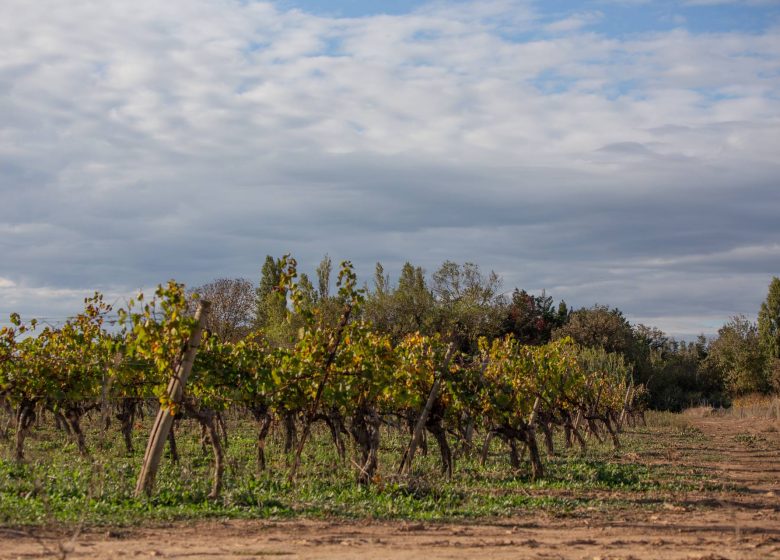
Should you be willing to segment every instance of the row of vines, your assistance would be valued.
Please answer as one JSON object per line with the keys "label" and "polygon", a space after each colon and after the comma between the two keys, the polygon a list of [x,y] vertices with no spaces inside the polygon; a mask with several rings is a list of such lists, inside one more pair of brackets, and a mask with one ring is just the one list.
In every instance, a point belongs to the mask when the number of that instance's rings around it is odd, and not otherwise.
{"label": "row of vines", "polygon": [[[389,426],[409,431],[410,443],[400,462],[399,472],[408,472],[423,431],[439,445],[443,472],[451,477],[455,466],[449,440],[455,438],[475,453],[486,453],[492,438],[504,441],[513,467],[520,467],[526,455],[533,478],[545,476],[537,439],[553,454],[553,431],[563,431],[565,444],[585,449],[587,437],[608,438],[618,447],[621,426],[642,414],[643,388],[632,383],[631,368],[620,355],[576,346],[569,338],[538,346],[523,346],[511,337],[480,341],[477,352],[461,353],[447,339],[414,334],[395,341],[358,318],[362,297],[351,265],[343,262],[338,279],[339,317],[328,317],[318,305],[306,305],[298,288],[295,261],[287,258],[278,292],[302,326],[288,346],[272,346],[259,330],[234,343],[208,333],[204,335],[183,398],[175,403],[166,398],[166,386],[182,358],[183,350],[196,325],[191,302],[181,284],[162,285],[148,301],[141,294],[120,309],[112,309],[99,294],[86,300],[84,311],[57,328],[11,316],[12,326],[0,328],[0,399],[10,414],[4,433],[11,441],[16,460],[24,460],[24,446],[37,414],[46,409],[86,456],[90,452],[82,425],[85,414],[100,415],[106,427],[117,423],[129,454],[134,452],[132,437],[138,414],[152,401],[177,418],[196,419],[214,452],[213,498],[219,495],[222,481],[226,432],[222,418],[227,410],[242,411],[257,424],[257,469],[266,469],[265,444],[272,425],[285,431],[287,451],[291,454],[289,478],[294,479],[313,424],[326,423],[340,457],[347,459],[350,439],[356,451],[355,467],[358,484],[370,484],[377,474],[382,430]],[[175,456],[175,437],[172,432],[168,439]]]}

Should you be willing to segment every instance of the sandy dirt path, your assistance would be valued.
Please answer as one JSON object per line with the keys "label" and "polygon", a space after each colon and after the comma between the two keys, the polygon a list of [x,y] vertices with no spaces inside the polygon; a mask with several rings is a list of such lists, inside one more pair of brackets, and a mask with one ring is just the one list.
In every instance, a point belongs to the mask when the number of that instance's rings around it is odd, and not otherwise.
{"label": "sandy dirt path", "polygon": [[153,557],[191,559],[236,558],[345,559],[447,559],[488,558],[492,560],[513,559],[631,559],[696,560],[780,558],[780,436],[764,419],[692,418],[691,422],[707,436],[701,446],[685,449],[670,449],[666,458],[710,467],[714,478],[737,488],[717,493],[682,493],[653,511],[638,504],[611,512],[580,512],[571,517],[558,518],[541,513],[508,519],[465,524],[412,523],[408,522],[243,521],[179,523],[171,526],[86,532],[71,544],[66,536],[48,532],[35,535],[22,531],[0,529],[0,558],[30,558],[55,557],[63,545],[68,552],[67,558],[136,558]]}

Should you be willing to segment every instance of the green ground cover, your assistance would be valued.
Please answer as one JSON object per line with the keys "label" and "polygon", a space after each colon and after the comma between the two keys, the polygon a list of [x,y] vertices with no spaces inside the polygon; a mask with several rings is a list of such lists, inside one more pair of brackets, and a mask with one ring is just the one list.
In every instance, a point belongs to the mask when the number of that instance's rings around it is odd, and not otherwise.
{"label": "green ground cover", "polygon": [[[268,468],[260,473],[255,466],[255,424],[238,416],[228,418],[229,443],[223,493],[219,500],[208,500],[212,460],[210,449],[201,449],[200,432],[194,422],[183,422],[177,436],[181,459],[178,464],[164,458],[153,497],[140,499],[132,498],[150,421],[148,417],[135,431],[136,452],[129,456],[114,428],[103,434],[92,421],[87,426],[90,457],[81,457],[66,435],[46,423],[28,438],[25,463],[14,463],[9,440],[0,442],[0,525],[15,526],[76,524],[117,526],[205,518],[263,518],[316,517],[433,520],[456,520],[509,516],[534,509],[557,515],[575,515],[587,511],[631,507],[657,507],[682,492],[718,490],[703,468],[684,462],[685,450],[702,446],[703,435],[677,415],[649,413],[647,427],[629,427],[621,436],[623,448],[615,452],[610,444],[590,441],[587,453],[564,449],[562,441],[556,440],[557,456],[545,460],[546,478],[531,482],[529,469],[511,470],[506,445],[495,439],[484,467],[477,454],[460,450],[452,480],[441,476],[438,450],[431,440],[428,455],[417,457],[412,475],[400,478],[394,474],[408,436],[388,428],[383,430],[379,474],[369,488],[356,485],[356,470],[350,459],[340,462],[326,429],[317,428],[304,453],[303,464],[296,484],[287,483],[287,460],[279,433],[272,434],[267,446]],[[675,457],[668,457],[669,448],[681,450]]]}

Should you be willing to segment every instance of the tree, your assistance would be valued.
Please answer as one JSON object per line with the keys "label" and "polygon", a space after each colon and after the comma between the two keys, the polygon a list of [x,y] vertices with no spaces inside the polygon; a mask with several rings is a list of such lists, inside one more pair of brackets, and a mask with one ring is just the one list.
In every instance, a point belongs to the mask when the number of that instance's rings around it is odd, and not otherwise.
{"label": "tree", "polygon": [[283,299],[278,297],[277,290],[279,286],[282,271],[281,266],[281,261],[268,254],[261,269],[261,275],[256,294],[256,315],[255,322],[257,327],[264,328],[283,319],[285,312],[285,303]]}
{"label": "tree", "polygon": [[653,408],[678,411],[688,407],[702,404],[725,405],[728,401],[724,395],[725,383],[722,372],[706,361],[708,350],[706,338],[702,335],[694,342],[678,341],[656,328],[638,324],[634,329],[635,336],[640,344],[640,349],[647,351],[643,363],[649,371],[650,403]]}
{"label": "tree", "polygon": [[399,322],[399,333],[406,334],[416,332],[427,334],[432,332],[431,326],[432,312],[434,304],[433,295],[429,289],[425,277],[425,271],[420,267],[415,267],[407,261],[402,268],[397,287],[393,295],[395,301],[396,317]]}
{"label": "tree", "polygon": [[[279,291],[283,272],[282,261],[271,256],[267,255],[261,270],[261,275],[256,294],[256,303],[255,328],[263,331],[265,335],[272,345],[278,347],[288,347],[292,345],[299,326],[288,313],[286,297]],[[300,279],[301,291],[305,300],[310,302],[315,298],[313,286],[305,275],[301,275]]]}
{"label": "tree", "polygon": [[565,322],[568,315],[565,302],[561,302],[557,311],[554,309],[552,297],[546,295],[544,291],[538,296],[531,295],[524,290],[515,289],[510,303],[506,308],[502,324],[502,334],[512,333],[521,343],[535,345],[545,344],[551,340],[552,330],[561,327]]}
{"label": "tree", "polygon": [[333,267],[332,259],[326,254],[318,265],[315,271],[317,282],[316,291],[305,274],[301,274],[301,279],[299,289],[306,290],[306,286],[311,286],[311,297],[309,297],[311,303],[316,305],[326,324],[334,326],[338,323],[341,316],[344,302],[338,294],[331,294],[331,279]]}
{"label": "tree", "polygon": [[766,361],[766,376],[776,390],[780,392],[780,278],[774,276],[769,285],[767,297],[761,306],[758,316],[758,330],[761,348]]}
{"label": "tree", "polygon": [[606,352],[615,352],[624,354],[628,359],[633,360],[636,355],[635,341],[631,325],[618,308],[611,309],[602,305],[596,305],[591,308],[582,308],[570,314],[568,322],[563,326],[554,330],[552,337],[555,341],[568,336],[583,347],[603,348]]}
{"label": "tree", "polygon": [[436,329],[447,336],[452,336],[459,346],[460,350],[467,351],[476,349],[477,340],[482,336],[492,338],[499,334],[502,315],[501,310],[504,303],[499,292],[502,282],[498,275],[493,271],[486,275],[481,272],[478,265],[469,262],[459,265],[451,261],[445,261],[433,275],[432,290],[436,303]]}
{"label": "tree", "polygon": [[318,292],[306,273],[301,273],[299,279],[298,288],[302,295],[302,305],[310,307],[316,304],[319,298]]}
{"label": "tree", "polygon": [[240,340],[251,329],[255,305],[255,288],[251,281],[241,278],[235,279],[221,278],[195,288],[191,292],[199,294],[200,298],[211,302],[206,328],[224,340],[234,342]]}
{"label": "tree", "polygon": [[383,265],[379,262],[377,262],[375,267],[374,282],[374,293],[380,296],[385,296],[389,294],[390,290],[390,280],[389,275],[385,274]]}
{"label": "tree", "polygon": [[673,339],[671,339],[662,331],[658,328],[642,324],[638,324],[633,327],[634,336],[641,344],[647,347],[649,351],[659,353],[663,356],[670,351],[673,345]]}
{"label": "tree", "polygon": [[385,275],[384,268],[381,263],[377,262],[375,267],[375,271],[373,284],[373,290],[366,290],[368,294],[365,304],[363,313],[363,317],[379,331],[386,334],[393,334],[396,321],[395,312],[395,304],[394,291],[391,285],[389,275]]}
{"label": "tree", "polygon": [[319,300],[326,300],[330,295],[330,279],[332,271],[332,259],[326,254],[317,267],[316,272],[318,283]]}
{"label": "tree", "polygon": [[364,308],[364,318],[373,324],[377,330],[390,335],[395,343],[407,335],[417,332],[424,334],[432,334],[432,322],[434,302],[433,296],[427,285],[424,270],[408,262],[403,265],[397,286],[393,287],[380,262],[376,264],[374,279],[374,288],[368,295]]}
{"label": "tree", "polygon": [[731,395],[736,396],[752,392],[767,392],[769,388],[769,382],[766,373],[764,357],[759,342],[758,329],[755,323],[741,315],[735,316],[718,331],[718,338],[710,345],[708,358],[708,366],[715,368],[722,376]]}

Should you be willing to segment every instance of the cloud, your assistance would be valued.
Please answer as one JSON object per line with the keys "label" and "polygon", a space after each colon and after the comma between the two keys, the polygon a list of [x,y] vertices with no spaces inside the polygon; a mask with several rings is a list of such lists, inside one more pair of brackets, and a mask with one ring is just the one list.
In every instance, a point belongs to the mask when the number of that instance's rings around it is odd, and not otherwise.
{"label": "cloud", "polygon": [[[780,127],[780,35],[774,32],[694,34],[681,29],[614,38],[569,26],[567,34],[547,34],[530,2],[431,3],[407,14],[346,18],[321,17],[269,3],[204,0],[118,2],[6,1],[0,7],[0,270],[3,280],[0,312],[76,308],[95,287],[122,294],[172,278],[196,285],[221,276],[257,277],[265,254],[294,253],[311,269],[324,253],[354,260],[365,279],[378,259],[392,272],[408,259],[431,271],[445,259],[476,261],[505,275],[505,285],[541,289],[576,306],[610,302],[636,317],[708,317],[693,332],[710,327],[713,304],[719,316],[755,312],[772,272],[770,255],[748,249],[780,244],[777,228]],[[708,255],[729,255],[746,254],[708,263]]]}
{"label": "cloud", "polygon": [[579,30],[585,27],[590,26],[602,20],[605,15],[601,12],[594,12],[575,13],[563,19],[558,20],[546,25],[544,30],[553,33],[569,32]]}

